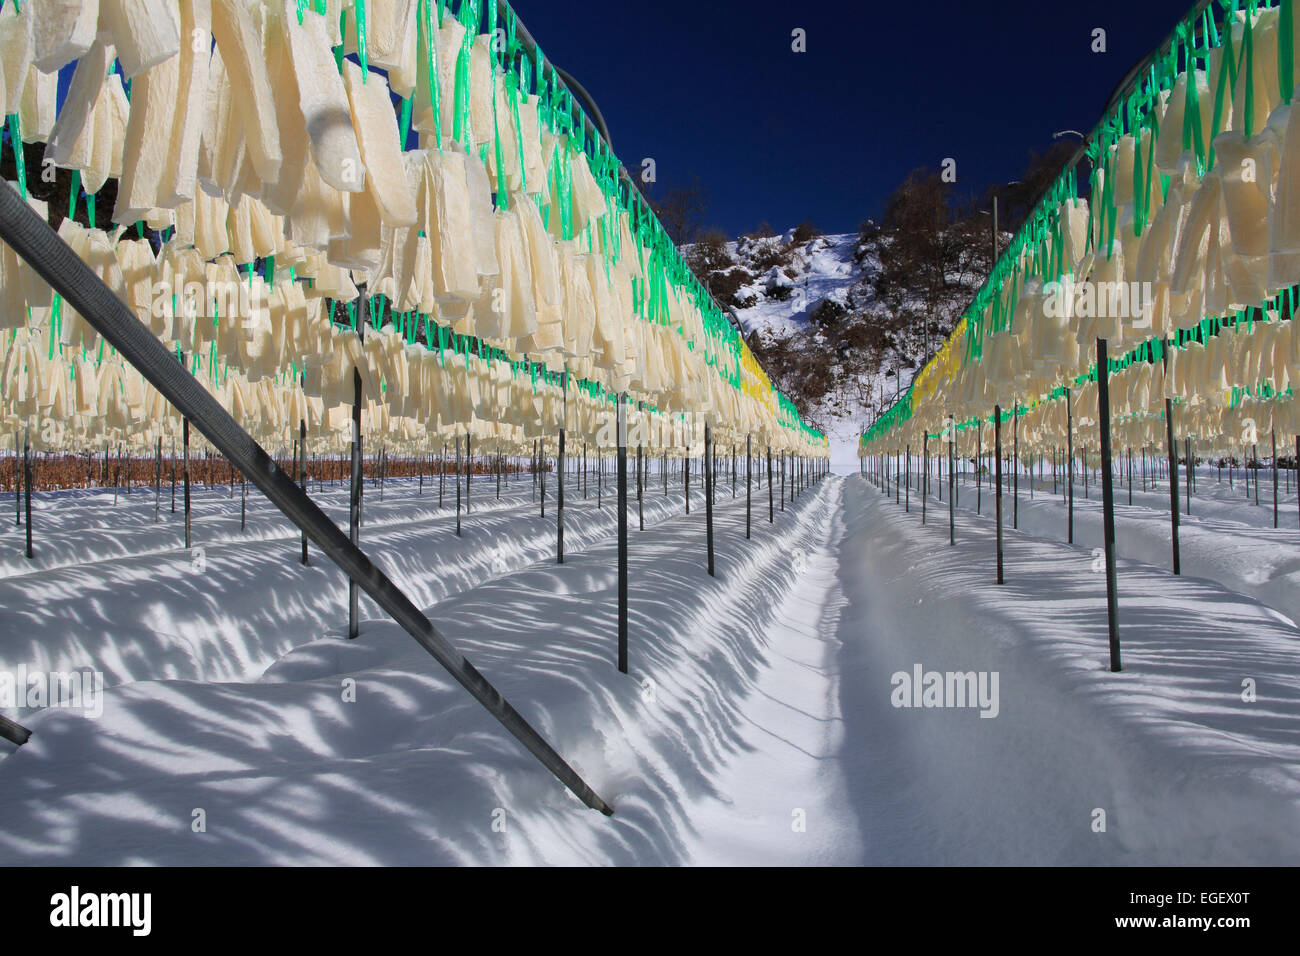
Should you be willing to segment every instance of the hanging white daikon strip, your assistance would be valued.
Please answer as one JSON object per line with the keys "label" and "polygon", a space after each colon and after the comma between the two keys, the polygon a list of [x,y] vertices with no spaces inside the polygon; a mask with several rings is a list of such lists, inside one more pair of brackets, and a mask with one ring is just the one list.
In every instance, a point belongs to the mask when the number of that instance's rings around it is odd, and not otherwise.
{"label": "hanging white daikon strip", "polygon": [[396,117],[391,104],[388,85],[382,76],[373,73],[363,81],[362,71],[355,63],[344,60],[344,77],[359,148],[366,171],[366,188],[372,191],[385,225],[390,227],[411,226],[417,222],[414,200],[405,175]]}
{"label": "hanging white daikon strip", "polygon": [[119,185],[114,217],[118,223],[132,223],[159,205],[159,188],[168,153],[163,144],[169,143],[176,102],[179,96],[179,56],[174,56],[137,77],[132,84],[132,99],[123,154],[123,176]]}
{"label": "hanging white daikon strip", "polygon": [[105,82],[109,67],[115,57],[112,45],[97,40],[78,61],[62,107],[59,112],[46,147],[46,155],[59,165],[66,166],[72,150],[91,121],[93,111]]}
{"label": "hanging white daikon strip", "polygon": [[234,111],[235,122],[242,127],[252,165],[263,182],[276,182],[280,176],[281,154],[275,111],[276,106],[262,54],[261,38],[248,7],[238,0],[212,0],[212,31],[224,64],[238,109]]}
{"label": "hanging white daikon strip", "polygon": [[181,35],[176,0],[99,0],[99,33],[107,33],[117,50],[123,74],[128,78],[133,78],[181,51]]}
{"label": "hanging white daikon strip", "polygon": [[175,103],[167,145],[167,154],[158,188],[159,206],[174,208],[195,197],[200,146],[207,107],[211,63],[211,0],[180,0],[179,9],[181,35],[184,39],[179,53],[178,76],[179,94]]}
{"label": "hanging white daikon strip", "polygon": [[299,107],[310,142],[312,154],[321,178],[336,189],[357,193],[364,188],[366,171],[361,156],[351,118],[348,96],[331,51],[325,18],[309,10],[304,12],[301,26],[291,10],[279,19],[287,41]]}
{"label": "hanging white daikon strip", "polygon": [[55,72],[68,63],[86,53],[95,41],[98,26],[99,6],[98,0],[29,0],[33,8],[33,23],[35,62],[39,69],[47,73]]}

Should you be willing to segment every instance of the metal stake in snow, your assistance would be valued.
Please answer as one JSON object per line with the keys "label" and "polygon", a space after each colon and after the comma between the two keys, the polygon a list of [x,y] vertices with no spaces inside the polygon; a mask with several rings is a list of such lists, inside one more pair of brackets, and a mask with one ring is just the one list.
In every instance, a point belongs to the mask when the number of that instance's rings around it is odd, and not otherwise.
{"label": "metal stake in snow", "polygon": [[[1012,480],[1013,486],[1013,529],[1018,529],[1018,476],[1020,468],[1020,461],[1018,451],[1018,401],[1014,405],[1013,416],[1013,460],[1014,464]],[[1032,494],[1032,465],[1030,474]]]}
{"label": "metal stake in snow", "polygon": [[187,550],[192,547],[191,522],[191,493],[189,463],[189,420],[187,416],[183,420],[183,478],[184,494],[183,498],[184,516],[184,543]]}
{"label": "metal stake in snow", "polygon": [[1276,530],[1279,525],[1278,502],[1278,471],[1277,450],[1276,433],[1275,430],[1271,432],[1272,454],[1273,501],[1273,526]]}
{"label": "metal stake in snow", "polygon": [[714,562],[713,505],[713,490],[715,481],[712,464],[712,436],[710,423],[705,422],[704,461],[706,504],[707,570],[710,577],[715,575]]}
{"label": "metal stake in snow", "polygon": [[767,446],[767,479],[769,495],[769,524],[774,523],[773,486],[772,458],[770,445]]}
{"label": "metal stake in snow", "polygon": [[1067,405],[1067,475],[1066,479],[1068,516],[1067,521],[1067,543],[1073,543],[1074,490],[1073,467],[1073,434],[1072,401],[1071,390],[1067,387],[1064,394]]}
{"label": "metal stake in snow", "polygon": [[567,368],[562,374],[562,405],[557,457],[557,503],[556,512],[557,556],[557,564],[564,564],[564,503],[565,449],[567,418]]}
{"label": "metal stake in snow", "polygon": [[923,435],[923,462],[921,487],[922,517],[922,524],[925,525],[927,514],[927,504],[929,480],[928,460],[928,432]]}
{"label": "metal stake in snow", "polygon": [[627,465],[625,395],[620,395],[617,400],[617,419],[618,541],[618,670],[625,675],[628,671],[628,574],[627,519]]}
{"label": "metal stake in snow", "polygon": [[746,444],[746,538],[751,539],[752,483],[752,435],[747,435]]}
{"label": "metal stake in snow", "polygon": [[[1169,463],[1169,476],[1171,511],[1171,531],[1173,566],[1173,574],[1180,576],[1179,520],[1178,495],[1178,480],[1172,408],[1172,400],[1167,397],[1165,401],[1165,410],[1167,438],[1167,448]],[[1168,371],[1168,356],[1170,344],[1166,339],[1163,354],[1166,375]]]}
{"label": "metal stake in snow", "polygon": [[996,583],[1000,585],[1004,584],[1003,539],[1002,476],[1001,405],[995,405],[994,415],[995,463],[995,480],[996,484],[995,499],[996,525]]}
{"label": "metal stake in snow", "polygon": [[359,550],[219,404],[182,366],[101,280],[13,190],[0,188],[0,236],[113,347],[222,453],[231,459],[289,519],[308,532],[309,538],[397,622],[509,731],[512,735],[586,805],[612,816],[613,808],[595,793],[391,580]]}
{"label": "metal stake in snow", "polygon": [[683,458],[683,481],[685,504],[685,514],[690,515],[690,491],[689,487],[690,467],[690,458],[689,453],[690,449],[688,448]]}
{"label": "metal stake in snow", "polygon": [[[306,466],[307,459],[306,454],[306,427],[304,419],[300,419],[299,438],[299,485],[305,495],[307,491]],[[308,540],[305,530],[301,538],[301,562],[304,566],[309,564],[308,545]],[[304,386],[305,384],[305,372],[304,374]],[[233,482],[231,487],[233,493]]]}
{"label": "metal stake in snow", "polygon": [[[353,547],[359,548],[359,540],[363,470],[361,416],[363,385],[359,369],[354,367],[354,382],[352,414],[352,430],[349,501],[349,541]],[[359,633],[359,591],[357,581],[349,579],[349,639],[356,638]],[[363,336],[364,323],[358,321],[358,334]]]}
{"label": "metal stake in snow", "polygon": [[24,437],[23,460],[23,470],[25,490],[25,555],[27,559],[34,559],[31,506],[33,478],[33,470],[30,451],[30,435],[28,430]]}
{"label": "metal stake in snow", "polygon": [[955,420],[951,415],[949,419],[948,462],[949,501],[950,533],[950,546],[955,546],[955,495],[954,481],[955,447],[954,439],[955,435]]}
{"label": "metal stake in snow", "polygon": [[1103,525],[1107,586],[1107,601],[1110,659],[1110,670],[1117,672],[1121,670],[1120,647],[1118,624],[1117,576],[1116,570],[1111,436],[1110,426],[1109,372],[1106,340],[1098,338],[1096,343],[1099,422],[1101,445],[1103,496]]}

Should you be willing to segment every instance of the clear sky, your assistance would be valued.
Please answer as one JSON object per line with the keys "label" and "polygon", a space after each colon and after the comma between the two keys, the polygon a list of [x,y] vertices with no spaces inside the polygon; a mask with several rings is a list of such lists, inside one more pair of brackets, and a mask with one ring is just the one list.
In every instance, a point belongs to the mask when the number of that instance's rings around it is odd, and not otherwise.
{"label": "clear sky", "polygon": [[[1160,43],[1192,5],[1189,0],[1096,0],[1080,3],[955,2],[776,2],[769,0],[514,0],[513,6],[547,55],[587,87],[606,117],[618,156],[635,173],[644,157],[654,157],[661,185],[696,174],[710,193],[709,220],[734,235],[767,221],[779,231],[809,218],[827,232],[854,231],[862,219],[879,215],[888,192],[912,169],[956,158],[958,182],[977,194],[988,184],[1016,179],[1031,148],[1045,149],[1059,129],[1091,130],[1113,88],[1139,59]],[[1093,29],[1106,30],[1107,53],[1091,53]],[[792,52],[792,30],[806,30],[807,53]]]}

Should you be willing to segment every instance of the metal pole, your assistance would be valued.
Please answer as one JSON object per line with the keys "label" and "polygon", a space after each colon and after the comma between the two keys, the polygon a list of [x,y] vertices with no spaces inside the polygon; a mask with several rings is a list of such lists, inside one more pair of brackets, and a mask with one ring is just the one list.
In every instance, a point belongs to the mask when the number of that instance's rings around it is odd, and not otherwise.
{"label": "metal pole", "polygon": [[1109,636],[1110,670],[1116,672],[1121,671],[1116,568],[1111,433],[1110,426],[1109,371],[1106,340],[1098,338],[1096,343],[1099,416],[1103,502],[1103,523],[1107,587],[1107,603]]}
{"label": "metal pole", "polygon": [[156,445],[155,468],[155,524],[160,521],[161,472],[161,436],[157,436]]}
{"label": "metal pole", "polygon": [[[767,477],[769,496],[769,523],[774,523],[773,490],[773,477],[771,449],[770,444],[767,447]],[[1300,438],[1297,438],[1298,446],[1300,448]]]}
{"label": "metal pole", "polygon": [[[456,535],[461,537],[461,513],[462,499],[460,478],[461,470],[461,437],[457,431],[456,438],[456,469],[455,474],[456,496]],[[544,506],[544,489],[543,491],[543,508]]]}
{"label": "metal pole", "polygon": [[637,451],[636,487],[638,508],[639,530],[644,532],[643,493],[643,469],[644,465],[642,444],[638,442]]}
{"label": "metal pole", "polygon": [[183,499],[184,513],[184,543],[187,550],[192,547],[191,534],[191,495],[189,461],[189,421],[187,417],[183,419],[183,479],[184,495]]}
{"label": "metal pole", "polygon": [[1259,505],[1259,477],[1258,448],[1257,443],[1252,443],[1252,466],[1254,473],[1254,488],[1255,506]]}
{"label": "metal pole", "polygon": [[34,559],[32,525],[32,499],[33,469],[30,451],[30,429],[24,436],[23,466],[25,493],[25,556],[29,559]]}
{"label": "metal pole", "polygon": [[[19,747],[25,744],[31,735],[31,731],[19,724],[0,715],[0,736]],[[16,447],[15,449],[15,461],[18,457]]]}
{"label": "metal pole", "polygon": [[950,546],[955,546],[955,483],[954,479],[955,451],[954,437],[955,433],[955,420],[950,416],[949,423],[950,427],[949,431],[948,450],[949,459],[948,464],[949,500],[950,534]]}
{"label": "metal pole", "polygon": [[926,524],[929,476],[928,469],[928,431],[923,436],[923,463],[921,489],[922,515],[922,524]]}
{"label": "metal pole", "polygon": [[[564,564],[564,446],[565,418],[568,409],[563,407],[560,411],[560,444],[555,456],[555,564]],[[568,372],[566,368],[562,380],[568,380]],[[564,388],[559,390],[564,402]]]}
{"label": "metal pole", "polygon": [[683,466],[684,470],[683,475],[684,484],[685,512],[688,516],[690,513],[690,499],[689,488],[690,464],[689,447],[686,454],[683,459]]}
{"label": "metal pole", "polygon": [[[306,431],[305,420],[300,419],[299,440],[300,459],[299,464],[299,484],[304,493],[307,494],[306,463]],[[305,531],[303,531],[301,541],[301,562],[304,566],[309,564],[308,547],[308,539]]]}
{"label": "metal pole", "polygon": [[618,669],[625,675],[628,671],[628,586],[629,582],[628,561],[627,496],[627,465],[625,396],[619,395],[617,402],[617,451],[618,505]]}
{"label": "metal pole", "polygon": [[[1173,574],[1180,575],[1178,484],[1176,461],[1176,452],[1171,399],[1166,398],[1165,405],[1167,432],[1167,445],[1169,464],[1169,473],[1171,512],[1171,533],[1173,564]],[[1166,343],[1165,358],[1166,370],[1168,347]]]}
{"label": "metal pole", "polygon": [[[363,471],[361,417],[363,385],[359,370],[354,367],[354,383],[352,413],[352,430],[349,497],[349,541],[353,547],[359,547],[359,541]],[[349,639],[355,639],[359,633],[359,589],[356,580],[349,580]],[[363,323],[358,323],[359,329]]]}
{"label": "metal pole", "polygon": [[752,435],[747,434],[746,443],[746,481],[745,485],[746,491],[746,538],[751,539],[752,479]]}
{"label": "metal pole", "polygon": [[1073,543],[1074,513],[1073,440],[1072,407],[1072,398],[1071,391],[1068,387],[1065,392],[1065,398],[1067,405],[1067,435],[1066,470],[1067,508],[1068,512],[1067,525],[1067,543]]}
{"label": "metal pole", "polygon": [[1002,502],[1001,405],[995,405],[994,416],[995,458],[995,472],[996,490],[995,494],[996,530],[996,570],[997,584],[1001,586],[1004,582]]}
{"label": "metal pole", "polygon": [[[1018,400],[1013,407],[1013,458],[1014,462],[1013,475],[1013,529],[1018,529],[1018,478],[1020,467],[1020,462],[1018,448]],[[1030,476],[1032,493],[1032,470]]]}
{"label": "metal pole", "polygon": [[713,472],[712,459],[713,454],[711,425],[705,421],[704,461],[706,504],[707,571],[710,576],[715,575],[714,560],[713,503],[713,490],[715,481]]}
{"label": "metal pole", "polygon": [[567,413],[567,368],[562,375],[562,399],[561,422],[559,432],[557,458],[557,497],[556,516],[557,564],[564,564],[564,486]]}
{"label": "metal pole", "polygon": [[1272,466],[1273,488],[1273,526],[1276,530],[1279,525],[1278,502],[1278,473],[1277,450],[1276,433],[1274,429],[1271,433],[1273,468]]}

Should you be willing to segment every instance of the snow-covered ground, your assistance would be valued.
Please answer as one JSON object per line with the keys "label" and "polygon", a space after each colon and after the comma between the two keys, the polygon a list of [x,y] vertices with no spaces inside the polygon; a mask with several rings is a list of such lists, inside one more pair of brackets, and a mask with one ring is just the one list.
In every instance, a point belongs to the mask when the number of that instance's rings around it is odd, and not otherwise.
{"label": "snow-covered ground", "polygon": [[[195,541],[206,549],[202,571],[178,545],[178,515],[153,525],[153,496],[86,494],[36,510],[38,567],[17,556],[22,529],[0,530],[0,671],[97,666],[108,685],[96,720],[67,709],[2,709],[35,732],[23,748],[0,744],[0,864],[245,863],[784,863],[1296,863],[1300,845],[1300,672],[1294,602],[1295,496],[1280,530],[1204,472],[1184,539],[1185,578],[1164,571],[1159,491],[1122,499],[1120,529],[1124,672],[1107,670],[1104,584],[1092,566],[1094,503],[1077,496],[1076,545],[1063,544],[1060,498],[1022,484],[1021,531],[1007,533],[1008,585],[993,587],[988,488],[977,518],[973,486],[962,486],[957,547],[948,547],[946,506],[931,498],[928,525],[859,476],[833,477],[768,513],[768,488],[754,490],[751,540],[745,540],[745,483],[720,480],[716,510],[717,577],[706,575],[703,489],[693,475],[691,515],[684,515],[680,483],[647,482],[644,532],[631,519],[631,673],[616,671],[614,499],[567,485],[566,564],[554,564],[554,476],[542,519],[527,480],[514,480],[498,502],[491,479],[475,479],[474,510],[454,536],[454,493],[437,509],[437,483],[390,482],[383,503],[369,487],[363,540],[400,585],[616,810],[611,819],[584,808],[394,624],[367,605],[360,638],[347,641],[344,580],[317,553],[310,568],[297,563],[297,534],[251,496],[248,534],[238,531],[239,500],[218,489],[196,493]],[[928,671],[973,674],[997,690],[984,708],[897,707],[899,676]],[[342,489],[312,493],[341,521]],[[1242,699],[1245,678],[1258,687],[1254,702]]]}

